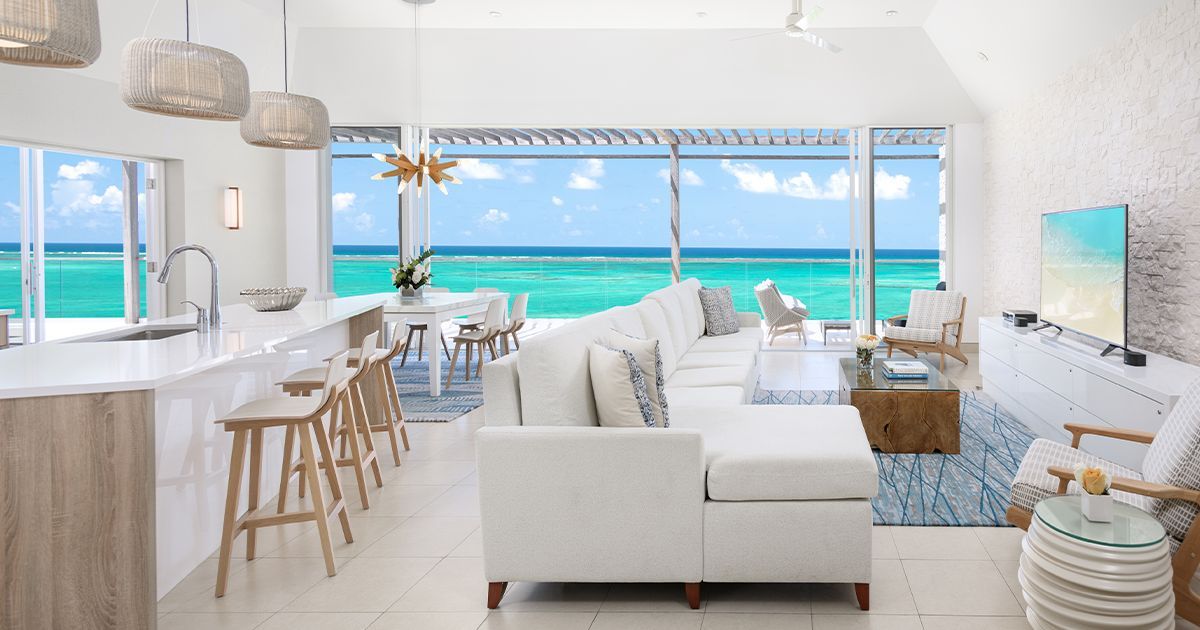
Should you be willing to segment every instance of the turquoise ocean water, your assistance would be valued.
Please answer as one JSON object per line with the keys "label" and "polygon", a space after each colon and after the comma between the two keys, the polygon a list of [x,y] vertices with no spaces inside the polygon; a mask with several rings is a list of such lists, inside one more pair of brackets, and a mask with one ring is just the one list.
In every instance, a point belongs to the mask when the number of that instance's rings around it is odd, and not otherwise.
{"label": "turquoise ocean water", "polygon": [[[487,286],[511,293],[530,292],[529,313],[530,317],[578,317],[618,305],[630,304],[671,281],[668,249],[664,248],[565,247],[482,247],[438,246],[433,268],[435,284],[461,292]],[[815,319],[845,319],[849,317],[850,269],[847,250],[782,249],[683,248],[682,276],[699,278],[706,286],[731,286],[738,310],[758,311],[752,288],[767,277],[773,279],[783,291],[805,302]],[[123,280],[120,244],[80,244],[60,243],[46,245],[46,304],[48,317],[122,317]],[[937,250],[877,250],[877,314],[881,317],[906,312],[911,289],[934,287],[940,278]],[[364,246],[334,246],[334,289],[340,296],[392,291],[389,269],[395,265],[395,248]],[[20,270],[16,244],[0,243],[0,308],[20,308]]]}

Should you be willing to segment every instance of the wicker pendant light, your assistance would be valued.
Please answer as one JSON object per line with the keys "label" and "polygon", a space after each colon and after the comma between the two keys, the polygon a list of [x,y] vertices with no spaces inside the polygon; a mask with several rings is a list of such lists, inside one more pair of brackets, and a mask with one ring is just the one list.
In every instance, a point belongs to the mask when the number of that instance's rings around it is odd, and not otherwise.
{"label": "wicker pendant light", "polygon": [[49,67],[76,68],[90,66],[98,57],[102,49],[98,16],[97,0],[0,0],[0,62],[22,65]]}
{"label": "wicker pendant light", "polygon": [[227,51],[190,42],[190,3],[184,2],[187,13],[187,41],[144,37],[132,40],[124,48],[122,59],[121,96],[124,102],[132,108],[151,113],[197,119],[229,121],[241,119],[247,112],[249,105],[249,85],[246,67],[240,59]]}
{"label": "wicker pendant light", "polygon": [[249,113],[241,121],[241,137],[251,145],[269,148],[312,150],[324,148],[330,141],[329,117],[326,106],[319,99],[289,93],[287,89],[288,81],[286,0],[283,0],[283,50],[284,92],[265,91],[251,93]]}

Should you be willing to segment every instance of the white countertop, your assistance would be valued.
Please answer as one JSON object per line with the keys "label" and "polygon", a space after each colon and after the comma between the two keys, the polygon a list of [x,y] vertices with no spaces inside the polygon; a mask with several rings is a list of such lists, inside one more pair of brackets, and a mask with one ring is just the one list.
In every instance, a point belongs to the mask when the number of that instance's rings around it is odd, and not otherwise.
{"label": "white countertop", "polygon": [[420,297],[401,297],[398,293],[384,294],[377,294],[371,296],[386,300],[384,304],[385,312],[399,314],[416,314],[433,313],[453,310],[472,306],[488,304],[491,300],[499,298],[507,299],[508,294],[503,292],[487,293],[455,293],[446,292],[442,293],[426,293]]}
{"label": "white countertop", "polygon": [[[0,398],[13,398],[151,389],[235,359],[272,350],[276,346],[381,306],[389,297],[385,294],[306,301],[292,310],[280,312],[256,312],[246,304],[222,305],[223,328],[206,333],[191,332],[159,340],[94,342],[65,340],[12,348],[0,352]],[[196,315],[188,314],[123,327],[132,329],[143,326],[193,324]],[[81,337],[85,339],[111,335],[113,330]]]}

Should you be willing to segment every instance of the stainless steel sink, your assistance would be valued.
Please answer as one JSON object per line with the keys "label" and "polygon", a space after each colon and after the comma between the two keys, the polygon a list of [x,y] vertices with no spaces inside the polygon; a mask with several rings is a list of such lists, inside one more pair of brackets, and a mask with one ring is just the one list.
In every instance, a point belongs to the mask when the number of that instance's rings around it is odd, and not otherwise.
{"label": "stainless steel sink", "polygon": [[197,327],[194,323],[190,325],[147,325],[116,331],[93,337],[78,339],[77,342],[105,342],[128,341],[153,341],[197,331]]}

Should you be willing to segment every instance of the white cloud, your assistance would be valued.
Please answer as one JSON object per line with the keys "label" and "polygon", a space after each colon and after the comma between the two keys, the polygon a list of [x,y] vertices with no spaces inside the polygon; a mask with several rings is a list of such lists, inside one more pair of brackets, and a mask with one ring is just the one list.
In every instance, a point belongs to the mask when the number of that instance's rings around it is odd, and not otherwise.
{"label": "white cloud", "polygon": [[821,222],[818,222],[815,232],[815,237],[818,239],[825,240],[829,238],[826,230]]}
{"label": "white cloud", "polygon": [[116,203],[104,203],[114,201],[114,195],[107,190],[102,195],[97,195],[95,191],[95,181],[80,179],[57,179],[51,186],[48,213],[68,216],[99,211],[119,212],[121,208],[120,190],[116,188],[115,197]]}
{"label": "white cloud", "polygon": [[[680,171],[680,179],[681,185],[694,186],[704,186],[703,180],[695,171],[685,168]],[[657,176],[669,183],[670,177],[670,170],[665,168],[658,171]]]}
{"label": "white cloud", "polygon": [[504,179],[504,175],[499,166],[492,163],[484,162],[476,158],[460,158],[456,169],[451,173],[459,175],[464,179],[491,180],[499,180]]}
{"label": "white cloud", "polygon": [[101,173],[103,169],[97,161],[91,160],[83,160],[74,165],[64,164],[59,167],[57,174],[59,178],[74,180],[78,180],[89,175],[96,175]]}
{"label": "white cloud", "polygon": [[462,235],[467,236],[469,236],[468,237],[473,235],[473,232],[470,230],[466,230],[462,232]]}
{"label": "white cloud", "polygon": [[17,204],[11,201],[6,201],[5,206],[11,210],[15,214],[21,214],[21,207]]}
{"label": "white cloud", "polygon": [[744,239],[748,238],[748,234],[744,226],[740,220],[736,218],[728,220],[729,225],[734,228],[736,236]]}
{"label": "white cloud", "polygon": [[578,229],[574,229],[570,231],[569,230],[568,235],[572,237],[577,237],[582,235],[584,233],[580,230]]}
{"label": "white cloud", "polygon": [[577,173],[571,173],[566,188],[580,190],[595,190],[602,187],[595,179],[584,176]]}
{"label": "white cloud", "polygon": [[556,206],[560,207],[564,205],[564,200],[557,196],[551,196],[551,203]]}
{"label": "white cloud", "polygon": [[533,174],[525,172],[517,172],[514,176],[516,182],[520,184],[530,184],[535,182],[537,180]]}
{"label": "white cloud", "polygon": [[491,208],[476,221],[482,226],[490,225],[493,226],[509,221],[509,213],[495,208]]}
{"label": "white cloud", "polygon": [[573,222],[573,216],[569,214],[563,214],[562,217],[562,222],[565,224],[569,224]]}
{"label": "white cloud", "polygon": [[577,204],[576,207],[577,210],[587,212],[599,212],[599,206],[594,203],[586,205]]}
{"label": "white cloud", "polygon": [[595,158],[584,159],[582,166],[575,171],[587,177],[597,178],[605,175],[604,160]]}
{"label": "white cloud", "polygon": [[909,187],[911,183],[911,177],[902,174],[892,175],[881,168],[876,171],[874,181],[876,198],[882,200],[888,200],[907,199],[909,196]]}
{"label": "white cloud", "polygon": [[113,185],[109,185],[105,190],[103,194],[99,195],[91,194],[88,198],[89,204],[93,206],[102,206],[111,209],[122,209],[124,198],[122,190]]}
{"label": "white cloud", "polygon": [[532,166],[538,163],[538,159],[523,158],[511,159],[511,164],[515,166]]}
{"label": "white cloud", "polygon": [[352,225],[355,230],[361,232],[366,232],[371,231],[374,227],[374,217],[366,212],[364,212],[355,216],[352,220]]}
{"label": "white cloud", "polygon": [[357,200],[357,194],[353,192],[339,192],[332,195],[332,208],[334,212],[342,212],[354,208]]}

